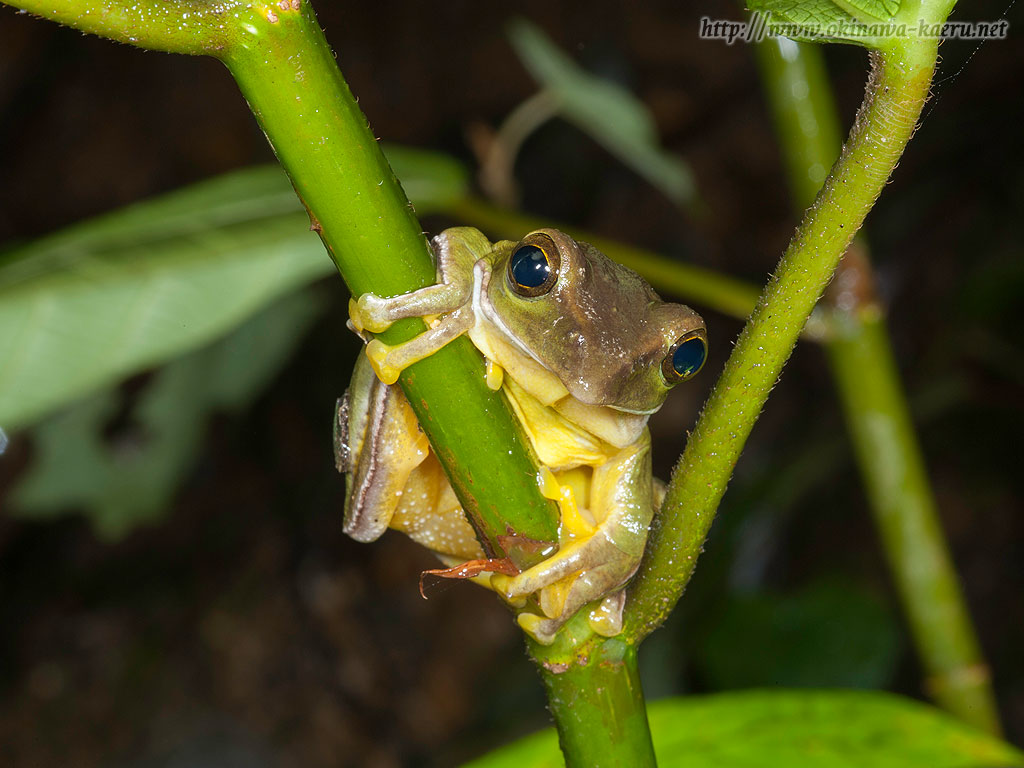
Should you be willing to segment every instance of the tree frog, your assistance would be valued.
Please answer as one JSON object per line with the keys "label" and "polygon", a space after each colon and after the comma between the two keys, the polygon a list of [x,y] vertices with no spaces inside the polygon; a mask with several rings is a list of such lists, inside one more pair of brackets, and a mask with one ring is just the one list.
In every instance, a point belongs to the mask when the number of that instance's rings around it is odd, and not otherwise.
{"label": "tree frog", "polygon": [[539,229],[520,240],[492,243],[475,228],[452,228],[433,239],[438,274],[435,285],[387,299],[367,293],[350,303],[351,326],[366,339],[403,317],[425,317],[430,329],[408,342],[391,347],[372,337],[355,370],[350,388],[340,402],[334,427],[337,467],[348,475],[344,531],[359,541],[373,541],[389,527],[402,531],[440,556],[449,566],[485,556],[402,391],[393,385],[402,370],[465,333],[485,357],[487,385],[504,391],[541,464],[538,478],[543,494],[558,501],[560,516],[557,552],[517,575],[487,574],[481,579],[519,610],[518,623],[539,642],[550,645],[557,630],[583,606],[590,605],[588,620],[595,631],[608,637],[620,633],[626,584],[639,566],[659,492],[652,478],[647,421],[674,385],[697,374],[707,355],[706,328],[700,316],[687,306],[664,302],[638,274],[614,262],[592,246],[554,229]]}

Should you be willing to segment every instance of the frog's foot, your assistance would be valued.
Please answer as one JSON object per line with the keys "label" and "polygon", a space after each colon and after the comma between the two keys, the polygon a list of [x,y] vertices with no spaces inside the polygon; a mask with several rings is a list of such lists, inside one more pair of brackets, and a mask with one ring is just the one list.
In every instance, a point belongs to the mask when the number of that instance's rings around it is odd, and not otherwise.
{"label": "frog's foot", "polygon": [[[602,592],[601,582],[611,574],[602,574],[599,568],[588,574],[582,574],[573,581],[564,597],[560,595],[553,601],[546,599],[545,592],[558,588],[561,584],[554,585],[541,593],[540,604],[546,616],[522,611],[517,617],[517,621],[522,629],[543,645],[550,645],[559,629],[583,607],[605,594],[589,612],[588,622],[593,632],[606,637],[613,637],[622,631],[622,615],[625,603],[625,589],[618,589],[608,595]],[[554,616],[547,612],[552,606],[552,602],[560,602],[560,609]]]}
{"label": "frog's foot", "polygon": [[459,309],[441,318],[428,330],[407,342],[392,346],[386,344],[378,339],[371,340],[366,348],[366,354],[378,378],[386,384],[394,384],[403,370],[432,354],[468,330],[473,324],[472,311],[468,307]]}
{"label": "frog's foot", "polygon": [[[636,566],[625,553],[599,532],[587,540],[572,542],[545,560],[514,577],[501,580],[495,587],[509,601],[529,596],[568,578],[579,576],[570,591],[583,590],[591,594],[585,602],[602,596],[630,576]],[[600,592],[593,591],[598,588],[596,580],[599,573],[602,574]],[[622,577],[614,584],[608,577],[616,574]],[[595,585],[590,589],[586,585],[593,581]]]}
{"label": "frog's foot", "polygon": [[588,540],[571,544],[543,562],[512,578],[496,575],[491,577],[491,584],[507,601],[518,607],[525,607],[525,598],[536,593],[543,616],[522,612],[518,618],[519,624],[542,644],[549,644],[555,632],[583,606],[594,601],[611,598],[593,611],[590,617],[594,631],[607,636],[617,634],[621,627],[621,587],[636,571],[637,561],[599,534]]}

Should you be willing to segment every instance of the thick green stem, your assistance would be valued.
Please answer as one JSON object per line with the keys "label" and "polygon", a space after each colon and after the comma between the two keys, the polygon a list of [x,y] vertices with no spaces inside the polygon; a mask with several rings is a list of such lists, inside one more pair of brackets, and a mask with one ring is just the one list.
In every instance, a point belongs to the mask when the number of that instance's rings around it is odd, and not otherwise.
{"label": "thick green stem", "polygon": [[813,206],[808,211],[735,346],[676,467],[662,511],[653,530],[646,557],[632,586],[627,608],[625,638],[643,638],[664,620],[686,586],[740,452],[802,329],[855,232],[859,229],[908,142],[926,98],[938,48],[935,40],[894,40],[884,53],[872,53],[872,70],[863,104],[844,150]]}
{"label": "thick green stem", "polygon": [[[354,296],[370,291],[389,297],[436,281],[421,227],[345,82],[308,4],[287,17],[282,12],[266,32],[230,49],[224,59],[305,204]],[[405,371],[400,381],[469,516],[486,535],[494,552],[503,551],[497,539],[511,530],[537,540],[554,540],[556,513],[538,492],[535,468],[506,402],[484,385],[481,357],[467,340],[462,339]],[[405,341],[423,330],[421,321],[406,321],[381,336],[388,344]],[[526,562],[530,555],[514,552]]]}
{"label": "thick green stem", "polygon": [[611,638],[595,645],[591,656],[563,664],[551,664],[542,668],[542,677],[548,696],[550,710],[555,720],[563,755],[569,768],[642,767],[656,765],[638,671],[636,647]]}
{"label": "thick green stem", "polygon": [[[228,66],[310,214],[310,218],[354,295],[370,291],[391,297],[435,282],[428,244],[412,210],[344,80],[308,2],[297,0],[210,3],[197,0],[20,0],[12,5],[75,27],[150,48],[216,56]],[[512,532],[540,541],[556,540],[557,508],[539,494],[535,467],[520,429],[505,399],[485,386],[481,355],[463,338],[407,370],[399,380],[469,516],[493,552],[502,552],[498,538]],[[425,329],[419,319],[396,322],[381,338],[391,345],[407,340]],[[538,552],[517,548],[509,554],[523,566],[539,559]]]}
{"label": "thick green stem", "polygon": [[[995,734],[999,732],[998,716],[986,664],[981,656],[940,523],[921,448],[917,440],[889,340],[882,307],[875,301],[872,272],[863,241],[858,241],[843,260],[827,298],[830,333],[826,334],[826,348],[870,503],[921,661],[926,671],[929,691],[939,704],[962,719]],[[771,38],[757,47],[758,59],[785,156],[795,203],[801,209],[811,202],[819,187],[818,174],[838,157],[840,137],[820,47]]]}

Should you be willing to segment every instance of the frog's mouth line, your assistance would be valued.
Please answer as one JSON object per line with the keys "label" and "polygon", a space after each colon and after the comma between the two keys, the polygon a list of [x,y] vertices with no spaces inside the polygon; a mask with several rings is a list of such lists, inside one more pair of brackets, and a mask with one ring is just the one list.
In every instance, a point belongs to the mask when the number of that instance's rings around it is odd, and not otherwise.
{"label": "frog's mouth line", "polygon": [[652,409],[635,410],[601,402],[588,402],[574,393],[558,373],[552,369],[527,348],[503,321],[495,306],[489,300],[487,291],[493,272],[489,263],[483,258],[474,263],[472,295],[472,310],[474,314],[474,322],[479,322],[479,318],[485,317],[494,325],[501,330],[507,340],[525,355],[558,378],[574,398],[587,405],[607,407],[620,412],[642,416],[649,416],[659,410],[660,405]]}
{"label": "frog's mouth line", "polygon": [[487,297],[487,291],[492,274],[491,265],[484,259],[480,259],[474,265],[474,276],[472,294],[472,307],[474,314],[474,321],[479,322],[479,317],[485,317],[494,325],[499,328],[507,339],[526,356],[532,359],[539,365],[553,374],[559,376],[555,372],[526,347],[504,322],[497,310]]}

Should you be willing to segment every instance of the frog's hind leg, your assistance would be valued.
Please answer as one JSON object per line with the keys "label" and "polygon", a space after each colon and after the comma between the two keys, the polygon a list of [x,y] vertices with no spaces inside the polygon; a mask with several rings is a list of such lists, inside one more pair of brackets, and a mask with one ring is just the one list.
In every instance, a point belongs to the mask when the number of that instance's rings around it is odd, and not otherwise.
{"label": "frog's hind leg", "polygon": [[448,566],[454,566],[468,561],[483,559],[485,555],[435,454],[431,454],[411,472],[389,526],[404,533],[418,543],[431,550]]}
{"label": "frog's hind leg", "polygon": [[429,457],[429,446],[403,393],[398,388],[386,386],[377,379],[365,358],[358,358],[351,385],[339,409],[335,438],[336,460],[339,470],[346,472],[346,498],[343,530],[354,539],[364,542],[376,540],[390,524],[412,472]]}

